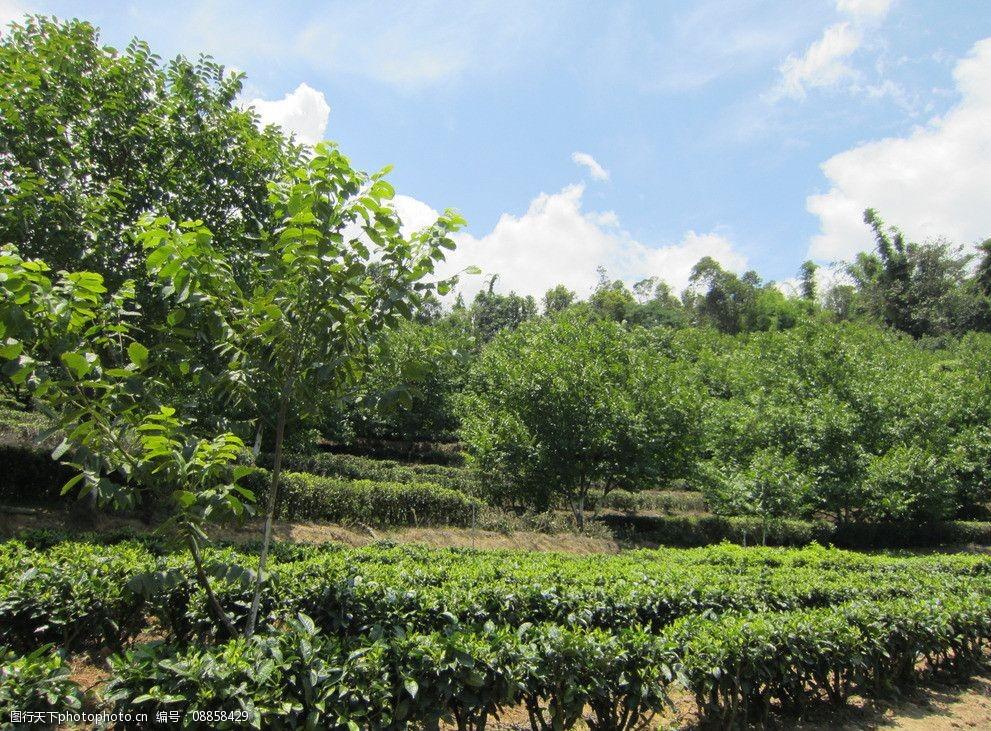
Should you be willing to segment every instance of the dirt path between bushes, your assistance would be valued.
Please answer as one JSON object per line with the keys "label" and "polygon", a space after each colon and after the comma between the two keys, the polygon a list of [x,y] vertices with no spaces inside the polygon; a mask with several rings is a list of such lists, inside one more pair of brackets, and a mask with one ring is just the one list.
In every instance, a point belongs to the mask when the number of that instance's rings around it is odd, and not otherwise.
{"label": "dirt path between bushes", "polygon": [[[617,553],[622,548],[618,541],[566,532],[553,534],[523,531],[505,533],[449,527],[400,527],[388,529],[374,529],[362,526],[276,521],[273,525],[274,540],[319,544],[333,542],[354,546],[364,546],[383,539],[401,543],[414,543],[436,548],[449,547],[466,547],[482,549],[515,549],[535,551],[553,551],[578,554]],[[68,532],[104,532],[127,528],[136,532],[151,532],[151,528],[137,519],[114,516],[99,516],[96,524],[89,526],[76,525],[66,511],[18,508],[9,513],[0,505],[0,539],[31,529],[46,529]],[[262,535],[262,521],[253,521],[237,527],[211,527],[207,531],[213,539],[240,542],[260,540]]]}

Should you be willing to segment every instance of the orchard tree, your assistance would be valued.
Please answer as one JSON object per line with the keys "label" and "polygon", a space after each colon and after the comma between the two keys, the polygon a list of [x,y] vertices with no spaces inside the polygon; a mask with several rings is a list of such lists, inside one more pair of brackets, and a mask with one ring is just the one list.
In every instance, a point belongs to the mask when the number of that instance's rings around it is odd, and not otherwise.
{"label": "orchard tree", "polygon": [[761,542],[765,545],[769,526],[774,520],[794,516],[806,499],[809,486],[809,479],[800,468],[794,454],[784,455],[774,447],[756,450],[741,469],[726,469],[727,465],[712,461],[707,466],[707,480],[703,483],[706,502],[718,513],[754,516],[761,520],[762,533]]}
{"label": "orchard tree", "polygon": [[[263,542],[246,634],[254,632],[279,488],[286,421],[292,407],[304,415],[343,397],[359,380],[378,333],[414,316],[417,306],[429,293],[447,294],[455,280],[433,281],[435,266],[454,245],[450,235],[464,223],[458,215],[447,211],[434,225],[406,238],[400,233],[400,220],[390,202],[395,192],[385,178],[386,170],[371,176],[353,169],[348,159],[332,144],[320,143],[308,163],[270,186],[271,221],[257,240],[246,240],[251,265],[240,278],[208,229],[197,221],[175,225],[164,217],[146,221],[138,240],[147,254],[147,269],[171,304],[170,323],[195,314],[202,327],[188,335],[209,340],[224,370],[204,380],[226,390],[233,402],[254,411],[258,425],[274,432],[274,461],[267,499]],[[177,361],[177,367],[193,376],[216,365]]]}
{"label": "orchard tree", "polygon": [[482,353],[470,376],[460,403],[461,433],[471,461],[503,490],[501,499],[543,508],[557,500],[568,503],[580,528],[584,528],[586,501],[593,487],[637,489],[685,474],[699,435],[699,394],[685,369],[645,348],[646,336],[584,312],[568,311],[554,319],[526,323],[517,330],[502,332]]}
{"label": "orchard tree", "polygon": [[236,483],[252,468],[234,466],[245,447],[239,438],[229,432],[204,438],[163,399],[171,393],[155,370],[151,351],[136,338],[133,283],[127,281],[111,295],[99,274],[91,272],[58,273],[53,279],[45,262],[23,258],[13,246],[0,247],[0,370],[11,383],[24,386],[52,420],[51,434],[62,438],[51,455],[77,471],[63,488],[63,495],[79,485],[79,498],[91,497],[99,503],[132,508],[143,493],[154,493],[158,500],[173,505],[169,522],[189,547],[198,581],[208,597],[209,610],[224,632],[232,636],[235,628],[214,594],[200,552],[206,521],[246,515],[254,494]]}
{"label": "orchard tree", "polygon": [[259,131],[255,112],[239,108],[243,74],[229,72],[206,56],[193,60],[178,57],[165,64],[142,41],[134,40],[122,52],[102,44],[97,28],[82,20],[60,21],[35,15],[0,31],[0,216],[0,242],[16,243],[23,256],[41,258],[54,270],[88,270],[101,274],[111,288],[134,278],[144,317],[154,316],[143,282],[143,255],[128,232],[139,216],[151,212],[179,220],[200,219],[213,233],[216,247],[235,259],[244,251],[243,238],[258,235],[271,214],[267,183],[298,163],[300,152],[275,127]]}
{"label": "orchard tree", "polygon": [[350,425],[358,436],[411,442],[419,440],[449,441],[456,431],[457,423],[453,402],[476,355],[475,343],[469,328],[460,318],[448,317],[428,325],[415,322],[404,322],[385,332],[375,345],[359,396],[353,404],[349,404]]}
{"label": "orchard tree", "polygon": [[487,288],[477,293],[471,305],[470,314],[475,336],[479,343],[486,343],[503,329],[515,329],[524,322],[537,316],[536,300],[531,296],[521,296],[512,291],[507,295],[498,294],[493,289],[498,278],[497,274],[490,277]]}

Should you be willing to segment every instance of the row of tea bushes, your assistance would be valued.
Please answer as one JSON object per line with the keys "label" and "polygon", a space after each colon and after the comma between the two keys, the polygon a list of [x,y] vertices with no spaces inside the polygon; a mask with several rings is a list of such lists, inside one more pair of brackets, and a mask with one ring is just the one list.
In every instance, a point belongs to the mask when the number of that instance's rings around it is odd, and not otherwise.
{"label": "row of tea bushes", "polygon": [[516,630],[492,625],[469,632],[368,636],[346,641],[320,634],[311,620],[303,614],[287,623],[277,634],[237,640],[214,647],[155,645],[139,648],[111,661],[113,676],[104,697],[120,712],[145,713],[153,719],[158,711],[179,710],[187,719],[197,714],[235,713],[260,728],[394,729],[434,726],[441,719],[456,722],[458,729],[482,729],[501,709],[524,704],[536,729],[571,729],[588,704],[592,710],[591,728],[632,730],[649,714],[663,708],[666,684],[671,681],[673,653],[658,639],[635,629],[616,633],[567,629],[556,625],[528,626]]}
{"label": "row of tea bushes", "polygon": [[[485,503],[460,491],[447,488],[428,482],[405,483],[347,479],[289,472],[282,475],[276,510],[277,517],[285,520],[330,522],[353,525],[392,526],[441,525],[468,527],[477,522],[478,515],[487,508]],[[264,504],[269,484],[269,472],[259,468],[243,482],[255,492],[258,504]]]}
{"label": "row of tea bushes", "polygon": [[816,543],[854,549],[917,548],[944,545],[968,544],[991,545],[991,521],[948,521],[929,523],[901,522],[879,523],[850,523],[838,525],[824,521],[808,521],[789,519],[766,521],[754,517],[702,515],[664,515],[604,514],[595,517],[597,521],[609,527],[618,536],[633,543],[683,547],[707,546],[726,541],[749,546],[801,546]]}
{"label": "row of tea bushes", "polygon": [[[110,659],[111,677],[98,702],[109,710],[155,719],[172,711],[186,726],[280,728],[376,729],[433,728],[443,719],[462,729],[480,729],[509,708],[524,708],[533,730],[571,729],[582,719],[590,729],[634,730],[667,706],[669,686],[677,681],[694,694],[706,721],[727,728],[767,721],[774,706],[791,713],[817,701],[843,705],[853,691],[868,696],[909,683],[926,670],[946,667],[964,676],[976,668],[991,643],[991,601],[985,596],[953,596],[919,600],[859,601],[813,610],[688,616],[656,634],[634,627],[611,631],[544,624],[511,628],[490,623],[478,628],[432,633],[378,632],[347,639],[325,635],[306,614],[287,620],[274,633],[212,645],[146,644]],[[57,656],[44,665],[40,653],[10,662],[8,695],[29,706],[44,706],[44,697],[72,699]]]}
{"label": "row of tea bushes", "polygon": [[54,650],[51,645],[44,645],[25,655],[20,655],[0,645],[0,724],[10,721],[9,714],[13,711],[24,713],[60,713],[79,710],[82,705],[83,695],[79,688],[70,678],[70,670],[63,654]]}
{"label": "row of tea bushes", "polygon": [[[866,556],[821,548],[796,550],[742,549],[731,546],[697,550],[638,551],[617,556],[574,557],[558,555],[374,546],[360,549],[291,546],[277,548],[262,598],[263,621],[275,625],[285,617],[306,612],[326,634],[357,636],[378,627],[391,631],[450,631],[492,622],[516,625],[548,622],[611,630],[638,624],[658,631],[681,617],[705,612],[794,610],[830,606],[858,599],[875,601],[916,596],[991,594],[988,576],[991,559],[979,556],[901,558]],[[0,545],[0,630],[8,642],[25,648],[52,641],[75,649],[99,642],[112,647],[141,628],[144,615],[154,615],[160,627],[181,641],[208,640],[214,625],[186,552],[154,556],[155,547],[126,542],[106,547],[68,542],[37,551],[15,541]],[[205,550],[204,559],[221,604],[239,626],[246,616],[256,555],[229,548]]]}
{"label": "row of tea bushes", "polygon": [[[324,452],[311,455],[287,454],[283,456],[283,467],[296,472],[303,472],[326,477],[406,483],[432,483],[447,488],[472,494],[478,492],[469,470],[463,467],[438,464],[407,463],[386,459],[378,459],[355,455]],[[271,469],[272,455],[263,455],[261,465]]]}

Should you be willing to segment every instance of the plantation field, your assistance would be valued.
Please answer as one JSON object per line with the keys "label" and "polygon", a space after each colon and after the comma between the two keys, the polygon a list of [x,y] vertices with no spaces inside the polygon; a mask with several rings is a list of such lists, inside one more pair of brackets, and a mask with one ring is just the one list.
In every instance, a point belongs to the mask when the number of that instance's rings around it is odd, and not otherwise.
{"label": "plantation field", "polygon": [[[816,547],[787,550],[723,546],[588,556],[383,545],[355,548],[278,543],[264,590],[261,631],[251,640],[220,638],[188,557],[158,540],[126,540],[112,545],[67,541],[55,534],[38,533],[0,544],[0,632],[10,652],[0,703],[15,705],[45,681],[54,707],[77,702],[134,713],[221,711],[242,712],[264,727],[397,728],[429,726],[444,717],[461,728],[478,728],[501,712],[524,716],[532,728],[631,728],[665,707],[669,696],[688,693],[705,719],[723,725],[826,703],[841,707],[852,694],[883,695],[938,667],[964,676],[981,665],[991,638],[991,557],[974,555],[872,556]],[[206,550],[204,558],[219,600],[240,629],[250,602],[251,551],[231,547]],[[94,658],[108,678],[83,700],[63,676],[68,671],[53,649]]]}

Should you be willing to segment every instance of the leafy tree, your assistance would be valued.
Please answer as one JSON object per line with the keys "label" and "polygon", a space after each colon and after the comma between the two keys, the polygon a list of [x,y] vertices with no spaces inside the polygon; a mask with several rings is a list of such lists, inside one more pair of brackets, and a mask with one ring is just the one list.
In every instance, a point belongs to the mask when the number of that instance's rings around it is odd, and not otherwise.
{"label": "leafy tree", "polygon": [[787,297],[772,283],[763,284],[756,272],[748,271],[741,276],[725,271],[712,257],[705,257],[694,266],[690,279],[693,289],[686,292],[686,306],[694,310],[696,322],[713,326],[721,331],[730,334],[791,328],[800,321],[807,310],[803,305]]}
{"label": "leafy tree", "polygon": [[15,242],[24,256],[41,258],[55,270],[90,270],[102,275],[113,288],[130,277],[138,282],[137,295],[148,317],[151,300],[142,286],[143,256],[127,232],[140,215],[152,212],[178,219],[200,219],[213,233],[217,247],[235,260],[243,253],[243,238],[258,235],[271,212],[266,183],[297,163],[299,152],[275,127],[259,132],[256,115],[236,104],[244,75],[227,72],[206,56],[193,61],[179,57],[163,65],[145,43],[135,40],[122,53],[101,44],[97,29],[85,22],[28,17],[22,25],[13,25],[0,36],[0,225],[0,241]]}
{"label": "leafy tree", "polygon": [[816,302],[818,294],[815,275],[819,268],[819,266],[810,260],[806,260],[801,266],[799,278],[800,280],[800,293],[802,298],[810,302]]}
{"label": "leafy tree", "polygon": [[589,298],[588,303],[592,310],[602,318],[616,322],[622,322],[629,321],[637,307],[637,300],[621,280],[610,281],[607,277],[605,268],[599,267],[599,282],[597,288]]}
{"label": "leafy tree", "polygon": [[961,333],[978,321],[983,303],[966,284],[971,256],[942,241],[921,244],[907,242],[901,231],[894,227],[888,227],[874,209],[866,209],[863,220],[873,229],[876,245],[875,253],[861,253],[848,269],[858,288],[858,303],[864,316],[917,337]]}
{"label": "leafy tree", "polygon": [[584,527],[584,507],[592,487],[638,489],[686,473],[698,435],[699,396],[684,368],[651,352],[648,336],[641,331],[629,332],[620,326],[582,312],[569,310],[552,320],[533,322],[500,334],[482,353],[471,373],[459,409],[462,422],[461,434],[473,463],[490,477],[503,499],[542,508],[559,499],[570,505],[579,528]]}
{"label": "leafy tree", "polygon": [[493,276],[490,280],[488,288],[479,292],[473,300],[470,310],[471,319],[477,340],[481,343],[489,342],[500,330],[517,328],[524,322],[537,316],[536,302],[532,296],[520,296],[513,292],[507,295],[496,294],[493,290],[497,276]]}
{"label": "leafy tree", "polygon": [[[198,313],[207,328],[189,335],[209,338],[224,367],[215,380],[235,400],[249,405],[262,425],[274,431],[274,462],[268,496],[263,543],[246,634],[254,631],[281,473],[283,445],[290,407],[315,415],[322,404],[342,398],[359,380],[378,332],[413,316],[418,303],[433,289],[445,295],[453,281],[435,282],[429,280],[446,249],[455,248],[449,237],[464,221],[449,211],[433,225],[406,239],[400,233],[400,221],[390,202],[394,192],[383,171],[371,176],[353,169],[348,159],[331,144],[320,143],[307,164],[271,186],[272,220],[251,251],[252,267],[245,272],[243,285],[225,254],[214,246],[212,233],[198,221],[175,225],[163,218],[147,221],[138,239],[147,253],[147,268],[173,306],[169,318],[184,319],[188,310]],[[186,373],[209,369],[212,364],[185,363]]]}
{"label": "leafy tree", "polygon": [[807,475],[803,473],[794,454],[784,455],[774,447],[756,450],[742,468],[726,470],[715,464],[710,464],[708,478],[704,484],[707,503],[718,511],[738,515],[750,515],[759,517],[762,522],[762,543],[766,543],[767,532],[772,520],[793,516],[805,501],[809,483]]}
{"label": "leafy tree", "polygon": [[475,344],[469,329],[457,318],[446,318],[434,324],[403,323],[385,332],[375,345],[362,386],[363,395],[351,408],[350,418],[355,432],[359,436],[410,441],[422,440],[439,441],[448,439],[456,432],[457,422],[454,410],[454,399],[475,356]]}
{"label": "leafy tree", "polygon": [[200,554],[204,523],[228,516],[243,517],[254,495],[236,483],[250,468],[234,468],[245,447],[239,438],[229,433],[205,437],[163,400],[170,392],[161,385],[155,355],[137,339],[132,325],[134,286],[128,281],[110,295],[100,274],[89,272],[59,273],[54,281],[45,262],[23,258],[13,246],[0,248],[0,356],[3,372],[13,383],[24,384],[53,420],[52,432],[63,438],[51,455],[78,471],[63,487],[63,494],[80,485],[80,497],[91,496],[103,504],[131,507],[143,493],[153,493],[174,507],[169,522],[184,539],[193,557],[197,579],[207,595],[213,617],[229,636],[234,634],[233,625],[216,598]]}
{"label": "leafy tree", "polygon": [[647,327],[671,327],[678,328],[687,326],[689,322],[688,314],[681,302],[672,292],[670,286],[663,281],[656,278],[650,278],[637,283],[635,290],[641,285],[653,284],[653,293],[649,297],[643,288],[637,293],[640,303],[631,316],[631,323]]}
{"label": "leafy tree", "polygon": [[[706,408],[707,465],[704,473],[718,476],[723,484],[746,484],[754,456],[769,449],[797,465],[795,513],[805,515],[829,514],[841,521],[871,521],[903,518],[937,520],[952,516],[956,510],[972,511],[986,499],[988,483],[980,461],[988,444],[983,427],[991,416],[988,376],[952,353],[928,350],[905,338],[864,325],[846,324],[839,326],[810,322],[788,331],[756,334],[743,341],[717,340],[693,344],[695,366],[712,397]],[[969,360],[987,363],[987,352],[975,342]],[[722,500],[723,508],[738,510],[741,506]],[[884,464],[891,468],[884,480]],[[681,337],[673,345],[683,348]]]}
{"label": "leafy tree", "polygon": [[712,257],[704,257],[695,265],[690,276],[690,283],[699,290],[699,295],[689,291],[687,303],[691,306],[700,322],[710,324],[723,332],[733,334],[740,332],[743,328],[743,312],[753,298],[753,287],[749,286],[732,273],[725,271]]}
{"label": "leafy tree", "polygon": [[543,300],[544,311],[545,315],[553,315],[562,311],[569,307],[575,302],[576,296],[574,292],[563,285],[559,284],[545,293]]}

